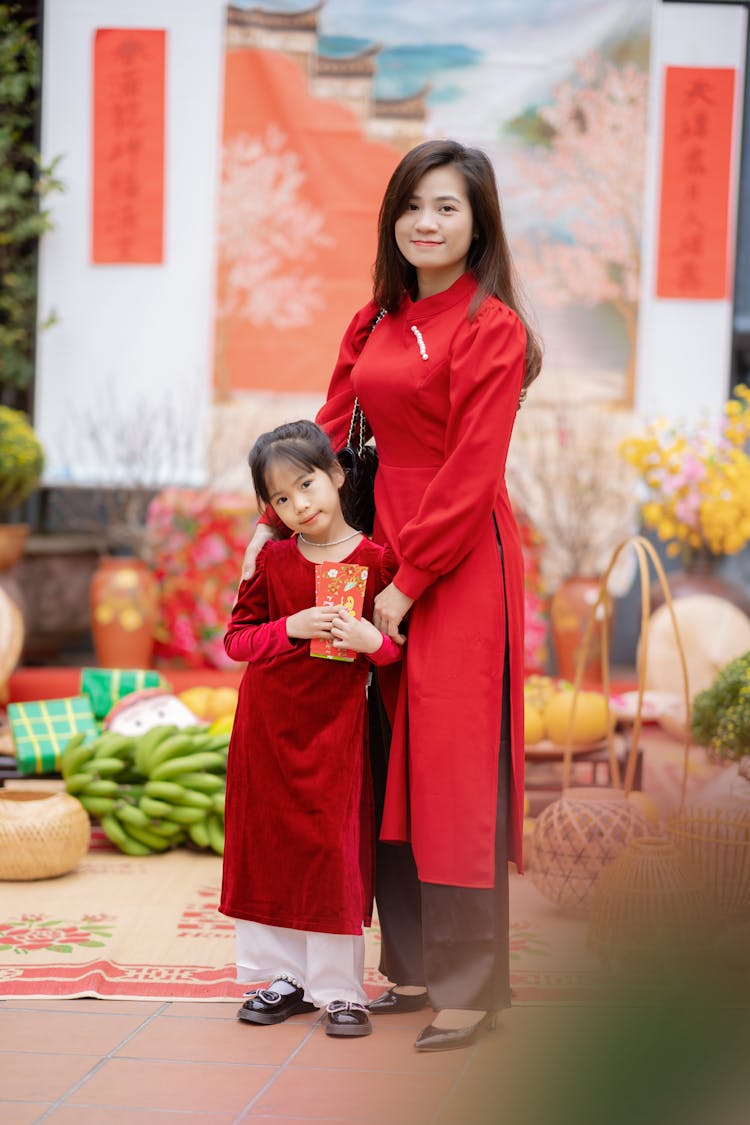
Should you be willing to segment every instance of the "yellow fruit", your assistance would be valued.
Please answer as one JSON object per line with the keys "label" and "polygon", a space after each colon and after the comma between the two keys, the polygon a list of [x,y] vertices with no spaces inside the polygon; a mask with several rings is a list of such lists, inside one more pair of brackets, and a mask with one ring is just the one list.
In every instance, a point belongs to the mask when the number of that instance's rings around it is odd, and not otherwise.
{"label": "yellow fruit", "polygon": [[233,726],[234,716],[225,714],[214,720],[209,728],[209,734],[226,734],[231,733]]}
{"label": "yellow fruit", "polygon": [[238,695],[237,689],[232,687],[220,687],[214,689],[211,704],[212,711],[215,718],[227,716],[233,717],[237,707]]}
{"label": "yellow fruit", "polygon": [[628,800],[632,802],[642,812],[646,818],[653,826],[658,827],[660,820],[660,814],[659,809],[653,799],[649,797],[641,791],[633,790],[628,795]]}
{"label": "yellow fruit", "polygon": [[526,745],[533,745],[543,739],[545,735],[545,726],[543,717],[539,710],[527,702],[524,709],[524,740]]}
{"label": "yellow fruit", "polygon": [[214,689],[208,686],[195,686],[185,690],[177,695],[180,701],[199,718],[209,721],[213,718],[212,701]]}
{"label": "yellow fruit", "polygon": [[543,719],[547,737],[556,745],[562,746],[566,744],[571,713],[575,699],[575,710],[572,729],[572,743],[583,744],[599,741],[607,735],[610,719],[608,703],[604,695],[596,692],[580,692],[576,699],[573,691],[563,691],[553,696],[545,707]]}

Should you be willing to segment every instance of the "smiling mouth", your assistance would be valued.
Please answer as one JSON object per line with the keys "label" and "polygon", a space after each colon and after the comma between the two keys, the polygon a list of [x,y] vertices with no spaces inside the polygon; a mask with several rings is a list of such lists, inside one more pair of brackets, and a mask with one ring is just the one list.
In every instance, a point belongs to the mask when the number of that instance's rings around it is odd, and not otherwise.
{"label": "smiling mouth", "polygon": [[439,241],[425,240],[413,240],[413,245],[420,246],[439,246],[443,244]]}
{"label": "smiling mouth", "polygon": [[320,513],[315,513],[309,517],[305,520],[301,521],[301,526],[305,526],[317,518]]}

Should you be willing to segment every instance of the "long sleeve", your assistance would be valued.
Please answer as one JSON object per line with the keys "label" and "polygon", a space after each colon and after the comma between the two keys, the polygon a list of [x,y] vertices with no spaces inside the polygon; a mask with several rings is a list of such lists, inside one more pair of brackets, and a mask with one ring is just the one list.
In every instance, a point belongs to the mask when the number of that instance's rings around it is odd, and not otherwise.
{"label": "long sleeve", "polygon": [[242,582],[232,612],[224,639],[225,650],[230,658],[237,661],[255,662],[268,659],[291,650],[295,646],[286,633],[286,617],[269,621],[269,613],[265,567],[266,547],[259,555],[255,573],[250,579]]}
{"label": "long sleeve", "polygon": [[438,578],[454,569],[474,546],[487,523],[504,478],[506,459],[523,379],[525,356],[525,329],[513,312],[498,302],[489,301],[481,306],[476,318],[458,332],[450,359],[450,400],[444,462],[426,489],[416,514],[402,529],[398,540],[402,562],[394,578],[395,585],[409,597],[416,598]]}
{"label": "long sleeve", "polygon": [[380,648],[376,652],[367,655],[368,660],[375,666],[380,667],[397,662],[402,658],[403,652],[403,647],[398,645],[390,636],[383,635],[383,642]]}

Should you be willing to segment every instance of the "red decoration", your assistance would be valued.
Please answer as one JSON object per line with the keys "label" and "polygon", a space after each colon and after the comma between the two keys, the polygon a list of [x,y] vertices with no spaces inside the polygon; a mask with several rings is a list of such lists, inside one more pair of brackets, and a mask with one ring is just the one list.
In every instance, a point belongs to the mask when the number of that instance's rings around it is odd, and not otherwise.
{"label": "red decoration", "polygon": [[163,262],[165,115],[165,53],[166,31],[156,29],[100,29],[95,32],[93,73],[92,234],[92,261],[96,263],[159,263]]}
{"label": "red decoration", "polygon": [[206,490],[167,488],[151,501],[147,517],[151,565],[159,583],[159,618],[156,628],[155,656],[158,663],[169,667],[212,668],[237,668],[224,652],[223,639],[239,583],[242,561],[257,510],[252,496]]}
{"label": "red decoration", "polygon": [[666,67],[656,294],[659,298],[724,299],[729,295],[729,206],[733,132],[735,69],[726,68]]}

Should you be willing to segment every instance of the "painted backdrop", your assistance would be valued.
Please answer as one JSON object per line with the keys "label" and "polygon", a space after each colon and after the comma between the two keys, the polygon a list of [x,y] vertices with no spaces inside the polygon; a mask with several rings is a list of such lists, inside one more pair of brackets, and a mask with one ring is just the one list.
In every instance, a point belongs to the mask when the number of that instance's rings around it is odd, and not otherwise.
{"label": "painted backdrop", "polygon": [[546,376],[540,394],[578,396],[627,403],[632,402],[646,121],[649,0],[429,0],[406,5],[400,0],[327,0],[316,6],[269,1],[261,7],[242,2],[227,7],[223,141],[219,218],[215,385],[225,455],[231,459],[231,421],[250,439],[241,402],[253,411],[253,430],[314,408],[324,392],[341,334],[353,313],[369,296],[378,207],[386,181],[402,153],[425,138],[451,136],[486,149],[495,163],[512,248],[546,347]]}

